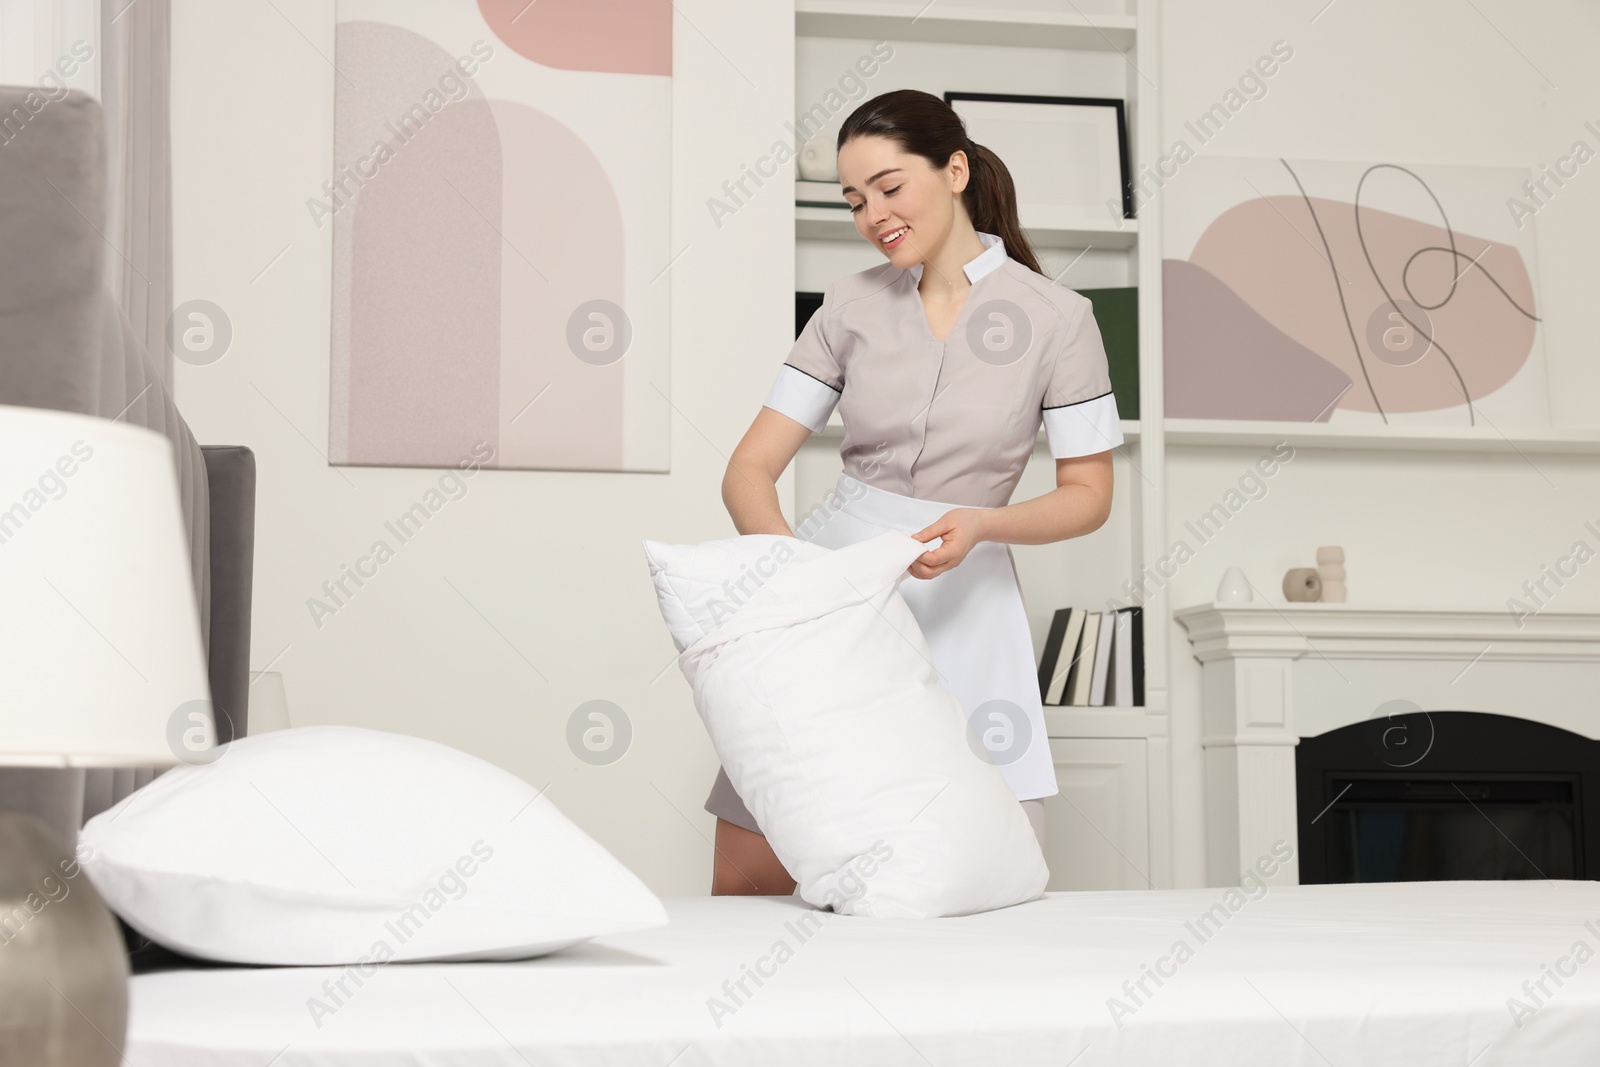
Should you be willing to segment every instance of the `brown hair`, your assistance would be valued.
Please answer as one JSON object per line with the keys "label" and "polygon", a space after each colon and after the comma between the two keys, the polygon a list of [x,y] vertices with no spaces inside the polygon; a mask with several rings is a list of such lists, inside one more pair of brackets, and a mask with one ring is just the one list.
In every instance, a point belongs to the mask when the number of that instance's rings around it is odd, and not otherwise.
{"label": "brown hair", "polygon": [[970,177],[961,195],[975,230],[997,234],[1004,243],[1007,255],[1040,274],[1044,273],[1019,223],[1014,183],[1005,165],[994,152],[970,141],[960,117],[942,98],[913,88],[890,91],[866,101],[846,118],[837,136],[836,150],[858,136],[880,136],[895,142],[903,152],[923,157],[935,168],[943,168],[958,149],[967,151]]}

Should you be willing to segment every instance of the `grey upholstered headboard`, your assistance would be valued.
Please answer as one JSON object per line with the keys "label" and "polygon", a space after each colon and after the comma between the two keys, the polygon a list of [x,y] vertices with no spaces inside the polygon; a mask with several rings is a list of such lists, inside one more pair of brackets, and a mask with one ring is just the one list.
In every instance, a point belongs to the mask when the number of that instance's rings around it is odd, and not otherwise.
{"label": "grey upholstered headboard", "polygon": [[[254,454],[244,446],[199,446],[118,303],[103,284],[105,256],[118,254],[104,234],[105,145],[100,104],[78,90],[41,106],[37,89],[0,86],[0,275],[0,404],[56,409],[120,420],[164,433],[173,443],[202,633],[206,645],[219,744],[247,734],[255,484]],[[63,771],[0,768],[0,808],[36,811],[65,836],[160,772],[148,767],[123,770]]]}

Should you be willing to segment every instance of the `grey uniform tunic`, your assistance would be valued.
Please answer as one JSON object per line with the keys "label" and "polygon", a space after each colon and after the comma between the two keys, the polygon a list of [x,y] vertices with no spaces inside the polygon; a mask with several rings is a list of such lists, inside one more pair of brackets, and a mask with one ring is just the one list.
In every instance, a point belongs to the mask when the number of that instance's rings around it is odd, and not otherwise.
{"label": "grey uniform tunic", "polygon": [[959,317],[943,341],[933,336],[918,288],[923,265],[902,269],[888,263],[833,281],[780,371],[764,404],[820,432],[836,406],[845,427],[841,453],[845,472],[867,484],[907,496],[972,506],[1005,507],[1033,450],[1043,420],[1052,458],[1097,454],[1124,443],[1105,353],[1089,300],[1010,259],[999,236],[979,232],[986,250],[963,267],[972,284]]}
{"label": "grey uniform tunic", "polygon": [[[933,336],[918,289],[923,265],[903,270],[887,263],[832,282],[780,371],[764,404],[818,432],[837,406],[844,426],[838,499],[845,501],[819,530],[797,530],[797,536],[837,548],[894,527],[911,533],[932,523],[949,508],[1006,506],[1044,424],[1053,458],[1101,453],[1123,442],[1103,345],[1088,299],[1047,280],[1008,256],[998,235],[979,232],[985,251],[963,266],[971,286],[960,314],[944,341]],[[1020,800],[1029,801],[1058,792],[1039,699],[1031,636],[1009,545],[982,542],[953,570],[900,588],[922,627],[941,680],[961,698],[974,730]],[[704,809],[750,830],[760,829],[721,769]]]}

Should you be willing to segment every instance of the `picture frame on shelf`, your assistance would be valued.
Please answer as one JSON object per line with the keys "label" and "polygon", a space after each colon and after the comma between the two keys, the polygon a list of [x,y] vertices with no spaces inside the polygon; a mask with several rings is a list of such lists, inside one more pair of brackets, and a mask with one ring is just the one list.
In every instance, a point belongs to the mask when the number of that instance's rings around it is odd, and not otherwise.
{"label": "picture frame on shelf", "polygon": [[1124,99],[946,91],[943,98],[962,119],[970,138],[1002,158],[1016,185],[1019,213],[1027,215],[1030,209],[1094,217],[1103,211],[1113,215],[1120,202],[1121,218],[1135,219]]}

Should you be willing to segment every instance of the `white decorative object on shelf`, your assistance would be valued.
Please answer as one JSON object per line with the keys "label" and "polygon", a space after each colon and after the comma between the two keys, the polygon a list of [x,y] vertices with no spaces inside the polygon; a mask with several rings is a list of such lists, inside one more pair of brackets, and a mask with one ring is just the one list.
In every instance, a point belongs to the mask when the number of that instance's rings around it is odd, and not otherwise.
{"label": "white decorative object on shelf", "polygon": [[1322,585],[1321,601],[1337,603],[1345,602],[1347,594],[1344,550],[1339,546],[1322,546],[1317,551],[1318,572]]}
{"label": "white decorative object on shelf", "polygon": [[821,134],[804,143],[797,160],[797,167],[800,179],[810,181],[838,181],[836,154],[834,147],[834,136],[829,134]]}
{"label": "white decorative object on shelf", "polygon": [[1242,569],[1237,566],[1231,566],[1225,572],[1219,584],[1216,595],[1216,601],[1224,603],[1239,603],[1253,601],[1253,591]]}

